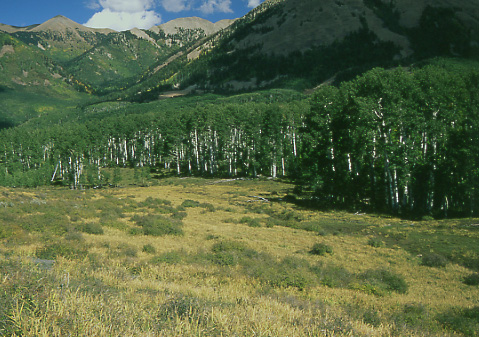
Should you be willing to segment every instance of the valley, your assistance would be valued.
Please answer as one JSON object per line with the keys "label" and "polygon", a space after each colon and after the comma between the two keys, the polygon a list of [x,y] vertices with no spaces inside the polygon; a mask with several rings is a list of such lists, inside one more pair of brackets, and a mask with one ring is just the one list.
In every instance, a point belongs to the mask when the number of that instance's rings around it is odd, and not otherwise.
{"label": "valley", "polygon": [[473,0],[300,0],[267,0],[239,19],[211,22],[198,17],[180,18],[150,28],[121,31],[88,28],[60,15],[36,25],[17,27],[0,24],[0,336],[479,336],[479,233],[479,5]]}

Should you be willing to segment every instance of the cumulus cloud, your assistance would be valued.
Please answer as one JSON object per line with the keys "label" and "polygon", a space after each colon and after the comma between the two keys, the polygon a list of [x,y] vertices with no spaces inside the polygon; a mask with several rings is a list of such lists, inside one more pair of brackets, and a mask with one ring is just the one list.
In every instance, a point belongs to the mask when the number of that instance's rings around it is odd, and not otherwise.
{"label": "cumulus cloud", "polygon": [[259,4],[263,1],[261,0],[248,0],[248,7],[250,8],[254,8],[258,6],[259,6]]}
{"label": "cumulus cloud", "polygon": [[[154,0],[100,0],[96,2],[102,10],[93,15],[85,25],[86,26],[94,28],[110,28],[119,31],[127,30],[135,27],[145,29],[150,28],[161,23],[161,16],[152,10],[155,5]],[[90,2],[90,6],[94,5]]]}
{"label": "cumulus cloud", "polygon": [[166,11],[173,12],[178,12],[186,10],[190,10],[191,6],[187,0],[162,0],[161,3],[163,7]]}
{"label": "cumulus cloud", "polygon": [[203,3],[199,8],[199,10],[205,14],[210,14],[215,12],[232,13],[233,11],[231,8],[231,0],[208,0],[203,2]]}

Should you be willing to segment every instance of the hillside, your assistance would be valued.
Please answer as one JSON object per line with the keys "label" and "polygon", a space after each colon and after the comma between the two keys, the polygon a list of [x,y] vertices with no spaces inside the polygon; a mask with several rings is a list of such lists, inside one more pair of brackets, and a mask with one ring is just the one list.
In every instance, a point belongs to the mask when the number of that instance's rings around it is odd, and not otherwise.
{"label": "hillside", "polygon": [[188,86],[195,84],[207,89],[240,90],[271,86],[289,86],[304,88],[315,86],[335,76],[338,81],[352,77],[377,65],[388,66],[411,63],[425,58],[437,56],[459,56],[468,57],[478,55],[479,17],[479,3],[472,1],[401,1],[393,2],[376,0],[324,1],[313,0],[295,1],[280,1],[268,1],[235,22],[215,38],[214,49],[210,42],[203,50],[208,54],[182,71],[171,81]]}
{"label": "hillside", "polygon": [[103,93],[118,90],[129,86],[140,80],[148,69],[152,69],[165,62],[174,55],[190,45],[207,36],[227,27],[232,21],[226,20],[214,23],[198,18],[186,18],[172,21],[148,30],[133,29],[125,32],[117,32],[107,29],[93,29],[79,24],[63,16],[57,16],[41,24],[27,27],[16,27],[1,25],[0,30],[19,40],[46,57],[59,68],[63,70],[62,75],[73,83],[80,83],[84,90],[90,92]]}

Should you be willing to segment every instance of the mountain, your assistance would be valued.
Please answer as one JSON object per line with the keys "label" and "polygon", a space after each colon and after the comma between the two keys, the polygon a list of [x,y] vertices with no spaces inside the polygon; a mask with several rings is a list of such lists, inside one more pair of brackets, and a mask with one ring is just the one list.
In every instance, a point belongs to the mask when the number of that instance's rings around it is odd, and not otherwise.
{"label": "mountain", "polygon": [[471,0],[442,0],[438,1],[424,0],[411,1],[407,0],[394,1],[376,0],[269,0],[208,39],[205,44],[197,48],[195,55],[205,54],[198,60],[189,65],[190,58],[184,61],[182,68],[169,82],[176,87],[186,87],[194,85],[210,90],[239,90],[270,86],[291,86],[299,88],[311,87],[331,78],[338,80],[350,78],[375,66],[391,66],[409,63],[436,56],[459,56],[470,57],[478,54],[479,36],[479,3]]}
{"label": "mountain", "polygon": [[236,47],[242,49],[257,45],[261,45],[262,52],[266,53],[287,54],[296,50],[304,51],[314,45],[319,46],[329,45],[335,41],[342,40],[349,34],[360,29],[365,25],[378,36],[380,41],[390,41],[399,46],[404,54],[412,53],[409,38],[405,32],[409,29],[413,29],[421,25],[421,19],[426,9],[443,8],[451,12],[451,16],[455,16],[468,27],[472,29],[471,36],[475,36],[475,42],[479,40],[479,7],[477,1],[469,0],[400,0],[396,1],[374,0],[305,0],[299,1],[285,0],[283,1],[270,1],[246,16],[241,23],[249,32],[237,40]]}
{"label": "mountain", "polygon": [[[268,0],[238,20],[224,20],[214,23],[196,17],[176,19],[147,30],[134,29],[122,32],[85,27],[63,16],[57,16],[44,23],[27,27],[0,26],[0,30],[37,51],[59,68],[58,72],[65,81],[90,92],[102,95],[103,99],[146,100],[156,99],[165,90],[194,88],[212,91],[227,91],[250,90],[266,87],[312,88],[326,81],[341,82],[376,66],[390,67],[409,64],[437,56],[474,57],[478,54],[479,36],[479,4],[472,0],[300,0]],[[10,53],[9,46],[2,53]]]}
{"label": "mountain", "polygon": [[210,35],[215,33],[230,26],[235,20],[223,20],[213,23],[207,20],[201,18],[195,17],[190,17],[188,18],[181,18],[175,19],[163,24],[151,28],[150,30],[156,32],[162,31],[168,35],[173,35],[177,34],[182,31],[188,30],[199,31],[203,32],[204,36]]}
{"label": "mountain", "polygon": [[233,21],[225,20],[215,23],[197,18],[186,18],[172,21],[148,30],[133,29],[129,31],[119,32],[108,29],[95,29],[83,26],[63,16],[57,16],[41,24],[25,27],[0,26],[0,30],[10,34],[14,38],[39,51],[61,68],[62,77],[89,92],[103,93],[117,90],[131,85],[139,81],[148,69],[155,69],[184,48],[229,25]]}

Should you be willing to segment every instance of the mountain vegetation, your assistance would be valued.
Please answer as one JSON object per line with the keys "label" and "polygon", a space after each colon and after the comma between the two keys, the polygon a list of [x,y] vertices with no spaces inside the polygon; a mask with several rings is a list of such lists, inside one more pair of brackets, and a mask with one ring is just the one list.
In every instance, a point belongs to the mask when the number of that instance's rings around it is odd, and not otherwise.
{"label": "mountain vegetation", "polygon": [[[336,2],[326,6],[309,0],[292,7],[292,1],[268,1],[242,18],[233,22],[213,24],[197,18],[178,20],[150,29],[119,32],[86,28],[60,16],[41,25],[14,29],[1,34],[1,50],[3,125],[8,128],[0,134],[2,153],[0,183],[6,186],[36,186],[53,183],[82,188],[109,184],[109,177],[101,173],[105,168],[121,167],[170,170],[178,175],[234,177],[281,176],[293,179],[300,190],[311,193],[319,204],[356,209],[368,209],[412,216],[476,215],[478,211],[477,148],[478,70],[476,37],[477,17],[444,2],[441,7],[422,4],[422,13],[414,19],[398,4],[364,0],[362,7]],[[302,41],[298,26],[310,33],[307,22],[324,18],[324,12],[349,19],[350,25],[343,24],[333,33],[339,38],[323,43],[321,33]],[[298,40],[290,51],[275,52],[270,38],[285,27],[298,34]],[[265,86],[296,89],[274,89],[230,96],[217,95]],[[196,93],[200,95],[164,101],[157,99],[169,89],[172,96]],[[310,98],[298,92],[298,88],[310,88],[323,82]],[[323,22],[319,32],[333,22]]]}
{"label": "mountain vegetation", "polygon": [[0,25],[0,336],[121,336],[476,336],[479,329],[479,257],[478,253],[479,169],[479,4],[470,0],[427,0],[405,1],[367,0],[268,0],[239,20],[212,23],[198,18],[181,18],[147,30],[114,31],[90,29],[61,16],[28,28]]}

